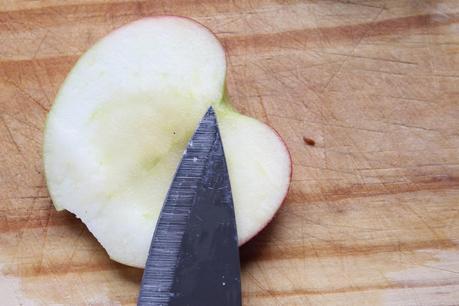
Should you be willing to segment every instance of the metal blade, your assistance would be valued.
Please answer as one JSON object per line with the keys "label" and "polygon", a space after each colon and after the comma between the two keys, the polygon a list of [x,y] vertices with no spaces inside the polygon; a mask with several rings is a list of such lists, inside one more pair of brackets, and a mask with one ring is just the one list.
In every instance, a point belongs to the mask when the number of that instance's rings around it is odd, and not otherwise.
{"label": "metal blade", "polygon": [[221,139],[214,111],[210,107],[199,125],[184,154],[168,193],[153,237],[139,295],[138,305],[213,305],[232,306],[241,305],[240,267],[236,227],[230,183]]}

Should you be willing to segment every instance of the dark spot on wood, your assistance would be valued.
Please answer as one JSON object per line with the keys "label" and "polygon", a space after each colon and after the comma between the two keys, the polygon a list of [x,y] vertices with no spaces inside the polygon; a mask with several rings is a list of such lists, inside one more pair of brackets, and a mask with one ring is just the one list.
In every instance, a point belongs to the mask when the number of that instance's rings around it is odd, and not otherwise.
{"label": "dark spot on wood", "polygon": [[304,143],[310,146],[315,146],[315,141],[313,139],[305,137],[303,137],[303,139]]}

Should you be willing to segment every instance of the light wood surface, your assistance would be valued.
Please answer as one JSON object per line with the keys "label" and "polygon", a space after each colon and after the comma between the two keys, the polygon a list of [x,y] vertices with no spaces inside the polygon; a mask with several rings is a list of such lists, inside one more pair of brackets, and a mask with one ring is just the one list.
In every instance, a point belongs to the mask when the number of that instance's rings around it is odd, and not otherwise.
{"label": "light wood surface", "polygon": [[152,1],[54,0],[42,1],[2,0],[0,4],[0,289],[1,305],[133,305],[136,301],[142,271],[112,262],[84,225],[70,213],[54,211],[45,186],[41,155],[42,136],[45,119],[60,84],[79,56],[99,38],[118,26],[141,17],[160,14],[174,14],[192,17],[211,28],[223,43],[228,53],[228,88],[234,105],[242,112],[263,120],[278,130],[290,148],[294,165],[293,179],[288,197],[276,218],[258,237],[241,249],[244,305],[459,305],[459,1],[276,1],[272,0],[248,1]]}

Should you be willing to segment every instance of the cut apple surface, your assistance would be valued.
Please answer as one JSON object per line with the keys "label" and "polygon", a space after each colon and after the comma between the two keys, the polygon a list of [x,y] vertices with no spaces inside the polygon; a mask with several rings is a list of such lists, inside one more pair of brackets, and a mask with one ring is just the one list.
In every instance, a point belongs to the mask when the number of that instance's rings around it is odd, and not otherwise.
{"label": "cut apple surface", "polygon": [[131,266],[144,267],[154,229],[168,189],[183,152],[199,121],[209,106],[213,106],[216,111],[224,145],[233,194],[240,245],[258,233],[271,219],[283,201],[290,181],[291,167],[289,154],[281,138],[267,125],[238,113],[231,108],[225,95],[225,82],[226,66],[224,50],[213,34],[205,27],[187,18],[170,16],[141,19],[119,28],[101,40],[83,55],[67,77],[58,94],[48,118],[45,133],[44,158],[47,183],[54,205],[58,210],[65,209],[77,215],[86,225],[114,260]]}

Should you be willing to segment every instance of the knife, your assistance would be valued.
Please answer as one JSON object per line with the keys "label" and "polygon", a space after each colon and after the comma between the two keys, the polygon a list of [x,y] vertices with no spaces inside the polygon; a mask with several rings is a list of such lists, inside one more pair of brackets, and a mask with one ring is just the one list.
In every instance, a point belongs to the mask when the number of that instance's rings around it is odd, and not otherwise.
{"label": "knife", "polygon": [[199,124],[183,155],[165,200],[152,240],[142,280],[138,302],[139,306],[149,305],[230,306],[241,305],[240,267],[238,241],[230,182],[222,143],[215,113],[211,106]]}

